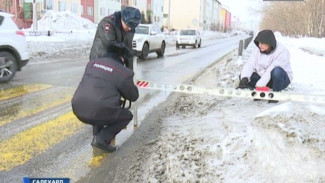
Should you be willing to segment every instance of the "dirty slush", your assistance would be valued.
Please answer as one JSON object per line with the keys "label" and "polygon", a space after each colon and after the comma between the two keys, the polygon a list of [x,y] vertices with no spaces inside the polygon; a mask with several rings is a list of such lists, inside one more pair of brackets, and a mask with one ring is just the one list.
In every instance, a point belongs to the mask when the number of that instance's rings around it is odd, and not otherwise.
{"label": "dirty slush", "polygon": [[[315,110],[321,110],[320,106],[307,105],[299,103],[283,102],[276,104],[269,104],[265,101],[254,102],[250,99],[234,98],[225,98],[212,96],[179,94],[173,93],[165,102],[154,109],[145,119],[132,138],[125,143],[125,147],[119,155],[118,161],[119,167],[112,170],[113,175],[109,179],[115,182],[316,182],[325,183],[325,140],[324,128],[325,114],[311,112]],[[238,73],[242,69],[242,64],[236,56],[232,56],[208,68],[200,75],[192,80],[192,84],[206,85],[220,87],[237,87]]]}

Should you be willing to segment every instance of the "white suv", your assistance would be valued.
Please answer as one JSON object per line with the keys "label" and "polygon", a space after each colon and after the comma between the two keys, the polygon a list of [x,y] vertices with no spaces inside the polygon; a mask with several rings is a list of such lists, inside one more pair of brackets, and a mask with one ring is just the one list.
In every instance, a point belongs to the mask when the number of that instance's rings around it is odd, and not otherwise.
{"label": "white suv", "polygon": [[21,70],[22,67],[26,65],[29,59],[29,54],[26,49],[27,47],[24,32],[20,31],[16,24],[12,19],[13,15],[4,12],[0,12],[0,83],[7,82],[13,78],[16,72]]}
{"label": "white suv", "polygon": [[158,27],[152,24],[141,24],[136,27],[135,32],[135,33],[132,44],[132,48],[139,53],[140,57],[140,58],[145,59],[151,51],[152,52],[156,52],[158,56],[158,57],[162,57],[164,54],[166,46],[165,38],[163,34]]}
{"label": "white suv", "polygon": [[177,37],[176,44],[176,48],[179,48],[181,46],[183,48],[185,48],[185,46],[193,46],[193,48],[197,48],[196,47],[200,48],[202,43],[201,36],[198,30],[192,30],[188,29],[190,30],[181,30],[178,36]]}

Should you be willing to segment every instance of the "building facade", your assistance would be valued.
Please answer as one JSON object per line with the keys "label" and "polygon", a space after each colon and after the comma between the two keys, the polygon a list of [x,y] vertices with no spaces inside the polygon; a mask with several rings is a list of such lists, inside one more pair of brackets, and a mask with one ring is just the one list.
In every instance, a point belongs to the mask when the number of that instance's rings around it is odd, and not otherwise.
{"label": "building facade", "polygon": [[81,17],[88,19],[93,22],[94,22],[95,16],[94,10],[95,6],[94,8],[95,3],[94,0],[81,0]]}
{"label": "building facade", "polygon": [[165,0],[164,7],[164,27],[167,28],[180,30],[181,29],[186,29],[211,30],[217,30],[220,25],[222,20],[221,18],[221,3],[217,0],[191,0],[191,4],[186,0]]}
{"label": "building facade", "polygon": [[95,0],[94,5],[94,23],[99,23],[100,20],[106,16],[110,15],[117,11],[120,11],[122,6],[121,0]]}
{"label": "building facade", "polygon": [[32,22],[32,7],[31,3],[25,3],[24,0],[0,0],[0,8],[1,10],[14,15],[14,20],[20,29],[21,28],[27,28],[31,26]]}
{"label": "building facade", "polygon": [[164,18],[163,20],[164,11],[164,0],[147,0],[147,14],[148,18],[152,24],[154,24],[160,28],[164,28],[163,27]]}
{"label": "building facade", "polygon": [[[156,25],[161,28],[180,29],[184,29],[191,28],[201,30],[230,30],[231,14],[227,9],[221,6],[221,3],[217,0],[191,0],[191,3],[187,0],[37,0],[36,6],[37,18],[39,20],[47,10],[61,11],[69,11],[77,15],[90,20],[95,23],[98,23],[102,18],[122,9],[127,6],[135,7],[139,9],[143,17],[142,23],[151,23]],[[15,15],[14,19],[20,28],[28,28],[31,26],[33,19],[33,7],[32,0],[0,0],[0,9]]]}
{"label": "building facade", "polygon": [[222,30],[223,32],[227,32],[227,31],[231,30],[231,14],[229,10],[225,7],[221,7],[222,24]]}

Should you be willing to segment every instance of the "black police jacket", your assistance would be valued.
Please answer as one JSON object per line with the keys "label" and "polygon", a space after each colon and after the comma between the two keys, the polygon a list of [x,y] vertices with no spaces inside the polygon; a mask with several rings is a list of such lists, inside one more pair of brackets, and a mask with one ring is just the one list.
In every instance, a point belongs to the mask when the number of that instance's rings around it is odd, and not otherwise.
{"label": "black police jacket", "polygon": [[[134,30],[127,32],[123,31],[121,20],[121,12],[119,11],[109,16],[105,17],[99,22],[93,42],[93,44],[90,53],[90,59],[94,59],[102,57],[107,51],[107,47],[108,48],[110,44],[119,43],[124,43],[126,47],[128,47],[131,51],[132,49],[132,42],[134,35]],[[128,58],[128,60],[130,59],[132,58]]]}
{"label": "black police jacket", "polygon": [[130,101],[136,101],[139,96],[138,89],[133,80],[134,72],[124,66],[120,58],[114,55],[104,55],[104,57],[96,59],[90,60],[87,65],[82,79],[71,101],[74,114],[80,119],[95,120],[108,120],[117,117],[121,109],[120,102],[121,96]]}

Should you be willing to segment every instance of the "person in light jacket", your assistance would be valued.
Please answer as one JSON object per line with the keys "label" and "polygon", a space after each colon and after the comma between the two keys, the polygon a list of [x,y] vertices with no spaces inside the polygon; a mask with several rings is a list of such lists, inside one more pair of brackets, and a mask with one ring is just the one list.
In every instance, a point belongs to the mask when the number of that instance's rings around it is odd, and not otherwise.
{"label": "person in light jacket", "polygon": [[238,88],[247,88],[264,87],[268,87],[274,91],[280,91],[288,87],[291,82],[293,78],[293,75],[290,63],[290,54],[288,50],[285,46],[278,42],[277,42],[273,32],[270,30],[264,30],[259,32],[254,41],[254,42],[258,49],[254,50],[249,60],[245,63],[240,76],[240,82]]}

